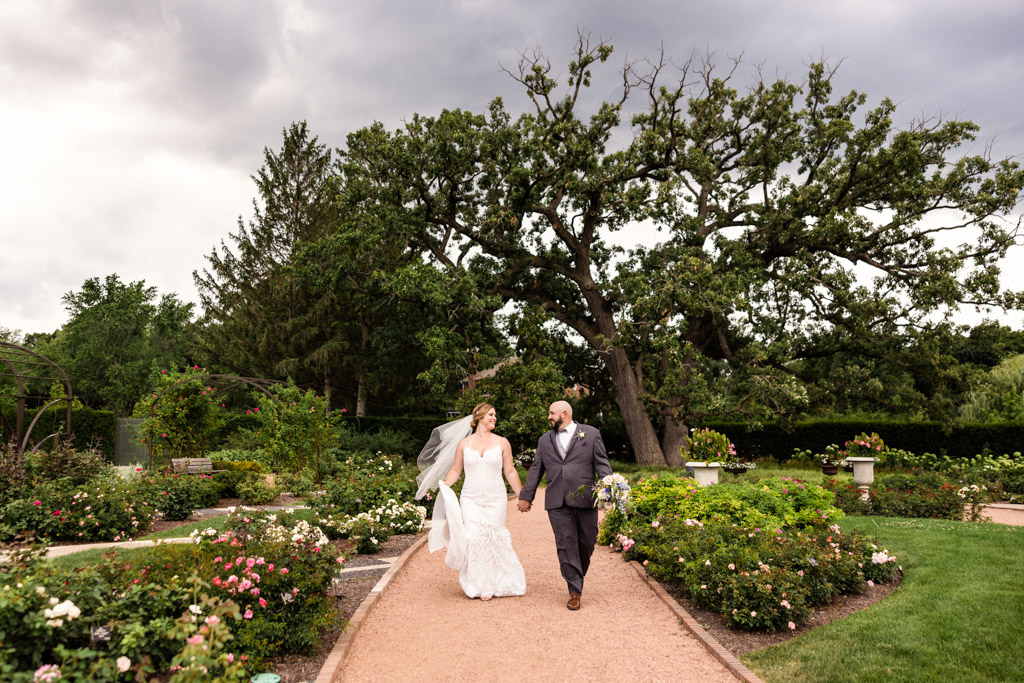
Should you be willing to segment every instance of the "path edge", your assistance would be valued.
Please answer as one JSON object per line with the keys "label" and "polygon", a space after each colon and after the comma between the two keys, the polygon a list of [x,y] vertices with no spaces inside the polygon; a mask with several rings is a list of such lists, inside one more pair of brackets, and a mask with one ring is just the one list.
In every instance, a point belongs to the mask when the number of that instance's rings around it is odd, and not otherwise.
{"label": "path edge", "polygon": [[415,552],[425,545],[429,535],[423,534],[420,538],[407,548],[377,582],[352,615],[321,668],[314,683],[335,683],[340,680],[340,674],[352,644],[361,627],[386,588]]}
{"label": "path edge", "polygon": [[644,566],[635,560],[627,561],[651,589],[674,613],[682,624],[698,641],[709,652],[735,676],[746,683],[764,683],[762,679],[746,666],[730,651],[723,646],[690,615],[685,610],[664,588],[659,582],[648,574]]}

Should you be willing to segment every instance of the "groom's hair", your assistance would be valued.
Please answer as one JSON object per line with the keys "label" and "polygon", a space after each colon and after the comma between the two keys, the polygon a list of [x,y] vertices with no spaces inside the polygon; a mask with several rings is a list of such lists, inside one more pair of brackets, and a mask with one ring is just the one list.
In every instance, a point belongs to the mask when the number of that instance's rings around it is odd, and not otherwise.
{"label": "groom's hair", "polygon": [[491,404],[485,403],[481,403],[474,407],[471,413],[472,417],[471,424],[471,429],[475,429],[479,422],[493,407]]}

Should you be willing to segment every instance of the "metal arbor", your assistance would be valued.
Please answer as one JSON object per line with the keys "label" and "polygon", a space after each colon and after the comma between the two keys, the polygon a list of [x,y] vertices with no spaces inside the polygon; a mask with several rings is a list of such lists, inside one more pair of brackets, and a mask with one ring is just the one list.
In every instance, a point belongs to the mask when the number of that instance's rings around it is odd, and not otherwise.
{"label": "metal arbor", "polygon": [[[153,395],[154,399],[162,396],[167,392],[188,381],[196,379],[208,380],[211,386],[218,386],[218,389],[223,390],[236,385],[247,385],[262,392],[270,398],[274,398],[268,387],[277,384],[285,384],[277,380],[212,373],[203,373],[184,377],[161,389],[158,393]],[[149,468],[153,467],[152,433],[147,440],[148,462]],[[149,418],[153,417],[155,406],[155,402],[150,407]]]}
{"label": "metal arbor", "polygon": [[[62,401],[66,403],[64,435],[71,435],[72,386],[65,372],[54,362],[19,345],[9,342],[0,342],[0,377],[13,377],[16,385],[16,425],[14,430],[17,453],[23,453],[29,442],[31,435],[41,416],[51,407]],[[56,398],[46,395],[33,395],[28,393],[28,383],[35,380],[58,381],[64,385],[65,396]],[[29,400],[40,401],[49,400],[37,412],[26,430],[24,425],[26,404]],[[36,443],[32,452],[38,450],[43,443],[52,438],[56,438],[60,432],[56,431]]]}

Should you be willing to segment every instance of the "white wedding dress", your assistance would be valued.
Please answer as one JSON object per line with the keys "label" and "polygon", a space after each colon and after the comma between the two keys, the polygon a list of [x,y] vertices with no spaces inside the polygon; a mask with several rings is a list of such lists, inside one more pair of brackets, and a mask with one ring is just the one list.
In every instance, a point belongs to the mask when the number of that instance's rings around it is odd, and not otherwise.
{"label": "white wedding dress", "polygon": [[454,492],[442,482],[439,490],[446,506],[443,535],[447,549],[446,564],[459,571],[460,584],[467,596],[473,598],[483,598],[524,595],[526,587],[524,570],[512,546],[510,534],[505,525],[508,501],[502,477],[502,450],[499,446],[480,453],[466,446],[463,457],[465,478],[460,497],[457,501]]}

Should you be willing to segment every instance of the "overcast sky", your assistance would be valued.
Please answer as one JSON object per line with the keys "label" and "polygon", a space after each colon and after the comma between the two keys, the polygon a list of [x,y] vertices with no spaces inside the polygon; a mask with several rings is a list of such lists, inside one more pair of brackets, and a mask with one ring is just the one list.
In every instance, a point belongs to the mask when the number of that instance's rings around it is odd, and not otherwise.
{"label": "overcast sky", "polygon": [[[498,94],[512,111],[526,106],[520,89],[500,68],[516,64],[518,51],[541,47],[555,65],[563,65],[579,28],[615,44],[614,62],[654,55],[660,47],[681,62],[694,52],[745,56],[748,74],[760,63],[765,72],[802,80],[806,64],[821,57],[842,62],[836,90],[860,89],[873,104],[885,95],[898,102],[897,124],[936,113],[975,121],[998,157],[1024,154],[1024,41],[1024,4],[1018,0],[980,0],[970,3],[941,0],[728,0],[698,2],[679,0],[496,0],[306,1],[0,0],[0,326],[31,332],[53,331],[67,320],[60,299],[88,279],[118,273],[124,281],[141,281],[195,302],[192,272],[205,266],[207,253],[235,230],[239,216],[249,219],[255,188],[249,176],[261,166],[263,147],[279,148],[283,129],[292,121],[306,120],[312,132],[332,148],[342,146],[347,134],[378,119],[392,130],[413,113],[432,115],[447,107],[480,110]],[[1024,248],[1017,247],[1006,283],[1024,290]],[[610,69],[600,87],[614,87]]]}

